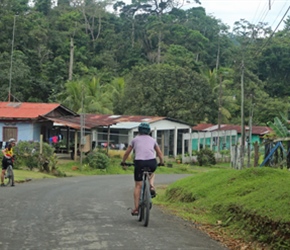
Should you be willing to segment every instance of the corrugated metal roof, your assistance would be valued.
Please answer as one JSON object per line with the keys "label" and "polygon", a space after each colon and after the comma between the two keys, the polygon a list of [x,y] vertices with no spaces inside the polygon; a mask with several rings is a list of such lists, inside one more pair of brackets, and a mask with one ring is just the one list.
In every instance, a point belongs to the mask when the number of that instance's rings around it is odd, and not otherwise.
{"label": "corrugated metal roof", "polygon": [[[272,131],[273,130],[269,127],[265,126],[252,126],[252,134],[263,135],[268,133]],[[239,133],[241,133],[241,127],[240,125],[222,124],[220,126],[220,130],[235,130]],[[213,125],[198,131],[217,131],[218,129],[218,125]],[[247,126],[245,126],[245,130],[247,130],[250,128]],[[194,127],[198,127],[198,124],[197,126]]]}
{"label": "corrugated metal roof", "polygon": [[25,103],[17,102],[19,103],[13,102],[0,102],[0,118],[4,118],[23,119],[36,119],[37,117],[41,115],[43,116],[49,113],[62,105],[55,103],[29,103],[23,102]]}
{"label": "corrugated metal roof", "polygon": [[161,120],[163,120],[167,117],[149,116],[142,116],[122,115],[113,115],[93,114],[86,114],[86,120],[95,121],[97,125],[103,126],[107,126],[123,122],[135,122],[139,123],[143,122],[147,122],[149,123]]}
{"label": "corrugated metal roof", "polygon": [[111,128],[116,129],[131,129],[135,128],[139,126],[140,122],[122,122],[118,123],[114,125],[111,126]]}
{"label": "corrugated metal roof", "polygon": [[[127,129],[131,129],[138,126],[142,122],[147,122],[149,123],[167,119],[166,117],[141,116],[121,115],[111,115],[91,114],[85,114],[85,128],[90,129],[97,127],[104,127],[111,126],[112,128]],[[56,118],[49,117],[51,118],[46,117],[46,118],[59,124],[77,129],[80,129],[81,126],[80,121],[80,116],[75,117],[75,116]]]}
{"label": "corrugated metal roof", "polygon": [[197,131],[202,131],[210,127],[215,126],[212,124],[201,123],[203,124],[199,124],[197,125],[192,127],[192,130]]}

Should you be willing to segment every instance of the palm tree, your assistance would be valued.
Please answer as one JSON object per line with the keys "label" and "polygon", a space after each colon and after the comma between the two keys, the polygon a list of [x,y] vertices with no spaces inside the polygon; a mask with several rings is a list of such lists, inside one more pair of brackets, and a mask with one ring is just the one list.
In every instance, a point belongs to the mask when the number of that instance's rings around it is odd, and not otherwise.
{"label": "palm tree", "polygon": [[84,78],[74,81],[68,81],[65,85],[65,90],[58,95],[58,100],[64,105],[77,113],[85,112],[86,113],[94,113],[109,114],[113,113],[113,108],[112,97],[113,93],[110,84],[102,85],[100,82],[101,77],[93,77],[92,79]]}

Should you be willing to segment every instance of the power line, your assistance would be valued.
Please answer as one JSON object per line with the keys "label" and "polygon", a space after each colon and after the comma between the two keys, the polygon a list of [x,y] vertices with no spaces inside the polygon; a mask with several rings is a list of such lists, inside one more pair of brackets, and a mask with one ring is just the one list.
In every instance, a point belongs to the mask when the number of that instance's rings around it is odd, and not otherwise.
{"label": "power line", "polygon": [[279,13],[273,22],[272,25],[274,25],[274,24],[284,9],[287,3],[288,2],[285,2]]}
{"label": "power line", "polygon": [[272,32],[270,36],[262,46],[256,53],[254,56],[254,58],[261,52],[270,41],[278,28],[282,22],[289,11],[290,9],[290,5],[287,10],[283,16],[273,32]]}
{"label": "power line", "polygon": [[262,9],[260,17],[256,20],[259,20],[255,23],[263,22],[267,16],[269,12],[268,6],[269,5],[265,4],[263,9]]}

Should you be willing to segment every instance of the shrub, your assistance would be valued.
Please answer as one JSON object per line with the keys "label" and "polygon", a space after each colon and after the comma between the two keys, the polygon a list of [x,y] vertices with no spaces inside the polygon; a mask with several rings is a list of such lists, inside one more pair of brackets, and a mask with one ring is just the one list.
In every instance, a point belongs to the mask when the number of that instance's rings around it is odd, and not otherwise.
{"label": "shrub", "polygon": [[55,169],[56,161],[57,163],[56,157],[54,153],[54,148],[48,144],[47,143],[43,143],[42,152],[42,154],[40,154],[40,144],[39,142],[27,141],[22,141],[18,142],[14,149],[14,153],[16,158],[16,165],[15,163],[16,168],[20,166],[25,166],[32,170],[33,168],[37,168],[41,171],[49,172],[52,170],[50,169]]}
{"label": "shrub", "polygon": [[97,169],[105,169],[109,166],[110,160],[108,156],[104,153],[99,151],[93,151],[88,154],[85,160],[85,161],[89,166],[89,167]]}
{"label": "shrub", "polygon": [[214,164],[216,164],[216,160],[214,154],[214,152],[209,149],[205,148],[206,149],[203,149],[198,152],[197,153],[197,160],[200,166],[216,165]]}

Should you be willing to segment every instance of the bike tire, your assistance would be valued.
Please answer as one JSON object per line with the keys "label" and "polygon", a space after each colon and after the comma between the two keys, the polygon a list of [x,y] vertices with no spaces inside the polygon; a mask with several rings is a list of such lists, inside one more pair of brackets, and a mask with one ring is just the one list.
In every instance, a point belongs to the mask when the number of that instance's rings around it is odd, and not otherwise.
{"label": "bike tire", "polygon": [[144,187],[144,182],[142,186],[141,194],[139,202],[138,220],[140,223],[143,219],[144,221],[144,193],[145,195],[144,189],[145,185]]}
{"label": "bike tire", "polygon": [[144,226],[147,227],[149,223],[150,211],[151,198],[150,187],[149,181],[150,180],[146,179],[144,193]]}
{"label": "bike tire", "polygon": [[12,167],[10,164],[7,168],[4,180],[4,185],[7,186],[12,185],[13,183],[13,172]]}

